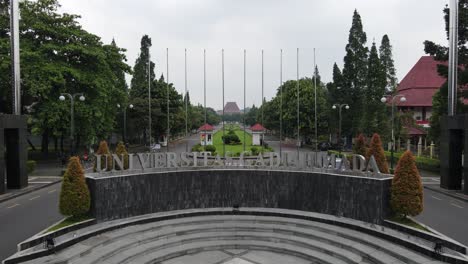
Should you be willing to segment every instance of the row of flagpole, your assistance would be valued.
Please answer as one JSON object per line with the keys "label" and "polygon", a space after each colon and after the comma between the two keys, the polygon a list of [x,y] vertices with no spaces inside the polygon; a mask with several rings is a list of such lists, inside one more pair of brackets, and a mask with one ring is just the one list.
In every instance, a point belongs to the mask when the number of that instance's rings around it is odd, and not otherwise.
{"label": "row of flagpole", "polygon": [[[296,49],[296,78],[297,100],[297,143],[296,145],[298,154],[301,143],[300,134],[300,95],[299,72],[299,48]],[[283,110],[283,50],[280,49],[280,99],[280,133],[279,143],[280,157],[282,153],[282,145],[281,147],[283,128],[283,118],[282,114]],[[166,136],[167,146],[166,150],[169,151],[170,131],[169,72],[169,49],[166,47],[166,64],[167,122],[167,134]],[[187,96],[188,92],[187,83],[187,48],[184,51],[184,71],[185,101],[185,130],[186,144],[185,148],[188,152],[188,100]],[[316,60],[315,47],[313,54],[314,68],[313,72],[314,90],[314,103],[315,125],[315,151],[318,147],[317,112],[317,91]],[[243,123],[244,136],[243,141],[243,149],[245,152],[246,144],[245,135],[246,131],[245,116],[246,112],[246,51],[244,48],[243,59]],[[151,127],[152,123],[151,114],[151,63],[149,49],[148,51],[148,92],[149,130],[149,140],[150,148],[152,145],[151,136]],[[260,107],[261,111],[261,125],[264,126],[264,111],[263,107],[264,101],[264,52],[262,48],[261,53],[261,103]],[[224,104],[225,102],[224,80],[224,48],[221,51],[222,77],[222,120],[223,138],[225,134]],[[206,89],[206,51],[204,48],[203,53],[203,90],[204,96],[204,124],[207,124]],[[262,152],[264,149],[264,139],[262,134],[261,142]],[[204,147],[207,144],[206,131],[202,131],[205,133],[204,142]],[[225,153],[225,145],[223,139],[223,153]]]}

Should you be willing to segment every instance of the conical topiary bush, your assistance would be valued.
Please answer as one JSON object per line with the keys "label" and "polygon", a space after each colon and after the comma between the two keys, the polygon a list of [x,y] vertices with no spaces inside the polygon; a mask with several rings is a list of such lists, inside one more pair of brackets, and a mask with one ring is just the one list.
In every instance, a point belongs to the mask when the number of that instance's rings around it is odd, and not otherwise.
{"label": "conical topiary bush", "polygon": [[[103,141],[100,142],[98,150],[96,151],[95,155],[102,155],[101,158],[101,169],[105,169],[108,171],[112,170],[112,157],[108,147],[107,142],[103,140]],[[94,170],[96,173],[97,167],[97,160],[94,165]],[[106,166],[106,156],[104,155],[108,155],[107,158],[107,169]]]}
{"label": "conical topiary bush", "polygon": [[84,172],[82,166],[78,157],[71,157],[69,161],[68,165],[63,177],[61,190],[59,202],[59,209],[61,214],[67,216],[83,216],[89,211],[90,207],[90,195],[88,187],[85,181]]}
{"label": "conical topiary bush", "polygon": [[416,165],[415,159],[410,151],[406,151],[401,157],[397,165],[392,183],[391,194],[391,205],[393,210],[396,215],[405,217],[408,216],[415,216],[419,214],[423,211],[423,189],[420,175]]}
{"label": "conical topiary bush", "polygon": [[362,156],[366,157],[367,154],[366,139],[365,137],[361,132],[356,139],[353,151],[356,154],[362,155]]}
{"label": "conical topiary bush", "polygon": [[388,165],[380,137],[377,133],[374,133],[371,140],[369,149],[368,150],[366,157],[369,158],[373,155],[375,159],[379,169],[382,173],[389,173],[389,170]]}
{"label": "conical topiary bush", "polygon": [[[121,141],[120,141],[117,146],[115,152],[119,158],[121,158],[123,154],[123,159],[124,169],[128,169],[129,167],[129,156],[125,146],[123,142]],[[116,163],[116,170],[120,169]]]}

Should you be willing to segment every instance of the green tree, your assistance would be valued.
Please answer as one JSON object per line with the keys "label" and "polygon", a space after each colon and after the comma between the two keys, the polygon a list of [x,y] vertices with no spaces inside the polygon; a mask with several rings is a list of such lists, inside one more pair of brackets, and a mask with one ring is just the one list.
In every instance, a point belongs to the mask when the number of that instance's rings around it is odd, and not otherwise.
{"label": "green tree", "polygon": [[[468,50],[466,47],[468,40],[468,0],[460,0],[459,3],[458,39],[458,83],[459,87],[465,87],[468,83]],[[436,142],[440,142],[440,118],[445,115],[447,115],[448,109],[448,87],[445,83],[440,90],[433,95],[433,102],[432,115],[430,119],[430,124],[429,135],[431,139]],[[439,61],[444,62],[448,61],[448,48],[427,40],[424,43],[425,47],[424,49],[427,54],[429,54]],[[468,94],[467,90],[458,90],[458,96],[457,113],[468,113],[468,107],[462,103],[462,97],[468,98]],[[440,76],[448,77],[448,67],[442,63],[438,65],[438,71]],[[449,20],[449,8],[445,7],[443,10],[447,36],[448,36]]]}
{"label": "green tree", "polygon": [[[283,125],[283,135],[289,137],[297,137],[297,82],[294,80],[290,80],[284,83],[282,87],[278,88],[276,96],[269,101],[264,103],[264,126],[271,130],[279,131],[280,110],[281,88],[283,91],[283,105],[282,109]],[[306,140],[314,138],[315,130],[315,92],[313,79],[309,78],[304,78],[299,80],[299,93],[300,101],[299,105],[300,121],[299,125],[301,138]],[[329,133],[328,117],[330,113],[331,106],[327,102],[327,91],[322,82],[317,82],[317,106],[318,128],[318,134],[320,135]]]}
{"label": "green tree", "polygon": [[257,108],[254,104],[250,109],[245,115],[245,123],[249,126],[251,126],[260,121],[260,114],[261,109]]}
{"label": "green tree", "polygon": [[[147,133],[149,130],[149,113],[148,109],[149,85],[151,86],[151,118],[155,120],[160,120],[161,113],[159,102],[156,100],[154,83],[156,82],[155,77],[155,64],[150,59],[150,55],[149,50],[152,45],[151,40],[148,35],[144,35],[141,39],[140,44],[140,53],[133,68],[133,74],[130,86],[130,100],[134,107],[130,114],[130,127],[136,128],[137,126],[138,130],[131,130],[131,135],[138,137],[143,136],[143,143],[147,143]],[[150,66],[148,69],[148,63],[149,62]]]}
{"label": "green tree", "polygon": [[398,162],[392,182],[391,195],[391,200],[390,202],[393,210],[396,215],[405,217],[408,216],[415,216],[419,214],[423,211],[423,188],[420,175],[416,165],[415,159],[410,151],[406,151],[402,156]]}
{"label": "green tree", "polygon": [[85,215],[89,211],[90,207],[90,195],[88,187],[85,182],[84,171],[82,167],[80,162],[79,157],[71,157],[64,175],[63,177],[60,196],[59,203],[59,209],[61,214],[67,216],[72,216],[77,217]]}
{"label": "green tree", "polygon": [[382,146],[382,142],[379,135],[380,134],[374,133],[371,139],[370,145],[368,150],[367,153],[366,157],[370,158],[372,155],[375,158],[377,165],[382,173],[389,173],[389,170],[388,165],[384,151]]}
{"label": "green tree", "polygon": [[[119,158],[122,158],[123,155],[123,163],[124,169],[128,169],[129,167],[129,156],[126,148],[123,142],[121,141],[120,141],[117,146],[115,152]],[[116,165],[116,169],[119,169],[118,165],[117,167]]]}
{"label": "green tree", "polygon": [[353,16],[352,25],[349,34],[348,43],[346,46],[346,54],[344,58],[343,77],[343,86],[342,90],[343,96],[349,100],[350,109],[346,113],[346,120],[343,124],[343,131],[349,131],[348,133],[356,134],[357,132],[361,131],[363,126],[362,121],[362,114],[364,110],[364,104],[363,100],[364,90],[367,84],[368,62],[368,48],[365,46],[367,41],[366,33],[363,31],[363,27],[361,17],[355,9]]}
{"label": "green tree", "polygon": [[364,89],[365,107],[363,122],[363,131],[369,135],[375,133],[384,134],[388,130],[386,126],[388,124],[385,104],[381,103],[381,98],[384,96],[386,87],[386,77],[385,70],[379,59],[375,41],[372,45],[368,61],[367,84]]}
{"label": "green tree", "polygon": [[366,145],[366,139],[365,137],[361,132],[356,139],[355,144],[353,148],[353,152],[356,154],[363,155],[361,156],[367,157],[368,151]]}
{"label": "green tree", "polygon": [[[48,153],[49,138],[68,138],[70,125],[69,100],[62,102],[57,99],[61,93],[84,93],[86,101],[75,104],[76,144],[94,143],[97,137],[103,138],[108,136],[114,131],[116,104],[125,100],[126,95],[122,77],[125,73],[129,73],[129,68],[125,63],[124,50],[119,48],[114,44],[105,45],[101,42],[100,38],[83,30],[77,20],[80,16],[68,14],[62,14],[58,12],[59,5],[57,0],[39,0],[37,1],[21,1],[20,6],[21,16],[20,25],[22,78],[23,98],[24,106],[23,113],[31,115],[30,126],[33,134],[42,135],[42,149],[44,153]],[[9,41],[7,37],[8,26],[5,22],[9,20],[8,12],[0,12],[0,57],[0,87],[9,87],[10,79],[9,70],[10,66],[9,53]],[[2,5],[7,5],[2,1]]]}
{"label": "green tree", "polygon": [[[339,104],[352,103],[344,97],[343,84],[343,76],[340,69],[336,63],[334,63],[333,68],[333,81],[327,84],[327,89],[328,93],[327,100],[330,105]],[[338,111],[331,111],[328,119],[333,121],[329,123],[330,132],[335,134],[338,139],[339,127],[339,115]],[[350,117],[347,110],[342,111],[342,120],[342,124],[349,123],[347,126],[342,127],[350,127],[350,122],[348,122]],[[346,136],[346,133],[342,135]]]}
{"label": "green tree", "polygon": [[[100,142],[98,149],[95,154],[98,155],[102,155],[100,159],[101,159],[101,169],[104,169],[108,171],[112,170],[113,166],[111,154],[108,146],[107,142],[103,140],[103,141]],[[97,167],[97,161],[94,165],[94,171],[96,171]]]}
{"label": "green tree", "polygon": [[385,34],[382,38],[380,47],[379,48],[379,52],[380,60],[386,76],[386,91],[388,92],[392,92],[396,89],[397,83],[396,70],[395,70],[391,43],[390,45],[390,40],[387,34]]}

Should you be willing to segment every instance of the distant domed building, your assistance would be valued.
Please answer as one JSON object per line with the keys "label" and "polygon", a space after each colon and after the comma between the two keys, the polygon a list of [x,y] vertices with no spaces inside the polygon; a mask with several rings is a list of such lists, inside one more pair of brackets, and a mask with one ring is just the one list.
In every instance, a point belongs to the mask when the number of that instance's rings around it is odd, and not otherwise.
{"label": "distant domed building", "polygon": [[227,115],[240,114],[241,112],[236,102],[227,102],[224,108],[224,114]]}

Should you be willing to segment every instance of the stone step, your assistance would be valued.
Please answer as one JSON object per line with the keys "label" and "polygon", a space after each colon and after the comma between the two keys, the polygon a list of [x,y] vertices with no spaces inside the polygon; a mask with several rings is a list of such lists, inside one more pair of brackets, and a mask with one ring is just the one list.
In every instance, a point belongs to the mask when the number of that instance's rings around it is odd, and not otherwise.
{"label": "stone step", "polygon": [[[157,250],[165,242],[167,246],[159,249],[166,252],[170,241],[170,247],[178,248],[186,241],[196,249],[194,245],[215,242],[214,238],[223,238],[218,242],[231,240],[244,243],[246,238],[258,242],[268,242],[285,245],[297,251],[308,250],[335,257],[345,263],[359,263],[363,261],[370,263],[425,263],[432,260],[430,258],[420,255],[381,239],[349,229],[311,221],[289,218],[240,215],[218,215],[214,216],[202,216],[176,219],[131,226],[99,235],[86,240],[49,257],[38,259],[32,263],[62,263],[67,260],[71,263],[101,263],[105,260],[110,263],[116,263],[120,260],[133,257],[135,252],[140,252],[139,255],[148,253],[148,249]],[[334,256],[333,252],[341,252]],[[172,254],[182,254],[176,252]]]}
{"label": "stone step", "polygon": [[[236,249],[250,249],[270,251],[291,255],[294,255],[309,260],[314,263],[333,264],[346,264],[350,263],[324,253],[309,249],[299,248],[289,245],[266,241],[223,240],[221,241],[208,241],[193,243],[187,243],[176,247],[166,248],[149,253],[140,255],[132,255],[132,257],[122,260],[111,259],[100,263],[106,264],[115,263],[158,263],[173,258],[189,254],[192,254],[199,251],[227,249],[227,248]],[[133,254],[133,251],[128,253]]]}
{"label": "stone step", "polygon": [[303,249],[308,249],[329,255],[348,263],[358,263],[362,261],[362,257],[358,254],[348,251],[336,246],[323,243],[309,239],[297,237],[285,234],[269,233],[263,233],[252,230],[253,231],[210,231],[201,233],[183,234],[173,237],[147,241],[147,243],[139,244],[137,249],[135,246],[126,247],[126,249],[121,248],[117,249],[118,253],[109,258],[101,258],[96,262],[109,261],[116,261],[120,259],[122,254],[134,257],[140,255],[144,255],[152,251],[157,251],[172,247],[178,248],[178,245],[189,243],[193,244],[211,241],[223,241],[227,240],[240,241],[261,241],[293,246],[299,251]]}
{"label": "stone step", "polygon": [[[401,247],[393,251],[386,250],[393,245],[385,240],[381,240],[375,237],[367,235],[351,230],[345,228],[341,228],[324,224],[307,221],[294,221],[297,223],[275,221],[271,221],[269,217],[267,223],[280,223],[289,228],[291,232],[297,232],[298,230],[290,229],[295,227],[299,224],[308,228],[319,229],[324,233],[315,236],[315,239],[324,238],[332,234],[337,235],[342,242],[347,242],[348,250],[353,250],[352,245],[355,245],[357,240],[364,244],[369,245],[365,252],[372,252],[377,249],[386,252],[390,255],[407,263],[420,263],[421,260],[427,260],[427,258],[418,254],[412,252]],[[221,217],[225,220],[221,222],[213,221],[207,221],[214,224],[219,223],[224,230],[230,223],[229,217]],[[244,222],[248,225],[247,228],[251,227],[252,223],[245,219],[238,219],[233,221],[237,227],[240,227],[238,222]],[[210,228],[204,225],[195,227],[196,230]],[[338,238],[329,236],[328,240],[333,242]],[[197,225],[191,221],[182,221],[186,226],[188,223]],[[273,226],[271,230],[265,230],[268,231],[273,232],[274,228],[279,230],[277,226]],[[397,251],[402,251],[406,254],[399,255]],[[258,217],[254,217],[257,222],[262,221]],[[147,228],[146,228],[143,230],[152,230]],[[353,249],[355,252],[360,250]],[[179,224],[174,224],[172,226],[176,226]],[[180,232],[184,232],[184,230],[180,230]],[[356,233],[353,235],[350,233]],[[347,245],[341,245],[342,247]],[[202,223],[207,223],[206,221]]]}

